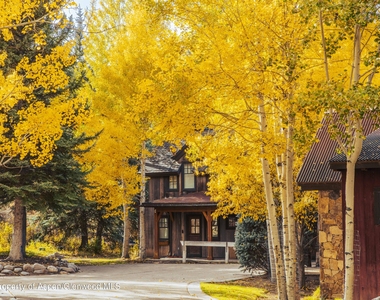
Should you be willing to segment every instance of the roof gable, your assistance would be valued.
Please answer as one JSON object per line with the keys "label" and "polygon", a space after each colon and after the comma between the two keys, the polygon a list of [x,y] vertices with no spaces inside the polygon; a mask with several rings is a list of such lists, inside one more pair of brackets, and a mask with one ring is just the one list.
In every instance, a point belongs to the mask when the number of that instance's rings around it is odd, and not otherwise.
{"label": "roof gable", "polygon": [[[331,139],[328,130],[327,121],[324,117],[322,121],[322,126],[318,131],[316,136],[319,142],[314,143],[306,156],[296,180],[302,190],[332,190],[341,188],[341,173],[330,168],[330,160],[337,155],[337,151],[338,145],[336,141]],[[374,121],[370,118],[365,118],[363,121],[364,134],[367,135],[373,131]]]}
{"label": "roof gable", "polygon": [[170,145],[167,144],[161,147],[157,147],[155,150],[155,155],[147,159],[145,163],[145,169],[146,175],[150,175],[169,174],[178,173],[181,166],[182,165],[172,158],[174,156],[170,150]]}

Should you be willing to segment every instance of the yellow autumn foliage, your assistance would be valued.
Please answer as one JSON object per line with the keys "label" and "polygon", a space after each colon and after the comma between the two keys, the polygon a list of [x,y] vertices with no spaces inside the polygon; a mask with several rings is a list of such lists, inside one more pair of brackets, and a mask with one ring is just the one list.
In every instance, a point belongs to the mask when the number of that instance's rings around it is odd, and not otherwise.
{"label": "yellow autumn foliage", "polygon": [[[38,53],[31,61],[27,56],[23,57],[13,69],[7,68],[6,72],[0,70],[0,165],[2,166],[15,156],[21,159],[28,158],[33,165],[41,166],[51,159],[55,148],[55,143],[61,136],[63,126],[77,127],[85,120],[86,114],[84,109],[86,102],[83,97],[73,98],[66,92],[50,97],[48,104],[36,101],[35,93],[36,89],[43,89],[45,93],[53,93],[64,90],[69,82],[69,78],[64,69],[74,64],[76,58],[71,54],[73,43],[69,41],[63,45],[56,47],[49,52]],[[0,1],[0,23],[1,39],[10,43],[13,39],[12,31],[20,29],[22,34],[33,34],[36,50],[44,48],[46,36],[42,29],[38,29],[33,24],[46,22],[48,17],[56,21],[57,28],[67,25],[67,20],[63,18],[63,8],[73,4],[65,0],[48,1],[44,2],[23,0],[24,1],[13,1],[11,6],[8,1]],[[7,57],[6,47],[0,55],[0,64],[5,65]],[[45,15],[36,17],[37,10],[41,9],[42,4],[45,9]],[[10,112],[16,108],[18,117],[14,118]]]}

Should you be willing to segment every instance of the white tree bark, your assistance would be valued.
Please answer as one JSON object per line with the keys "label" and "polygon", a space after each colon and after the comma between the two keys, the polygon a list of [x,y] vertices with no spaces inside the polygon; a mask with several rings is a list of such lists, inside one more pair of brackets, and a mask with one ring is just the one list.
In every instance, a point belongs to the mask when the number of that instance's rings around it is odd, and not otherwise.
{"label": "white tree bark", "polygon": [[[278,179],[280,186],[280,194],[282,206],[282,226],[283,248],[283,252],[285,273],[286,277],[287,291],[289,290],[289,284],[288,280],[291,278],[289,265],[290,261],[289,253],[289,237],[288,230],[289,232],[288,219],[288,214],[286,210],[288,205],[287,204],[287,174],[286,161],[285,154],[280,154],[282,155],[277,156],[277,173]],[[286,130],[282,133],[286,135]],[[289,300],[289,294],[288,297]]]}
{"label": "white tree bark", "polygon": [[289,270],[287,273],[287,283],[288,299],[292,299],[296,300],[300,299],[299,291],[297,281],[297,251],[296,230],[296,226],[294,210],[294,190],[293,177],[294,159],[293,136],[293,127],[294,119],[291,115],[288,121],[287,138],[286,161],[286,209],[285,213],[287,214],[288,239],[288,247],[285,248],[285,251],[289,250],[289,253],[284,255],[289,259],[287,266]]}
{"label": "white tree bark", "polygon": [[146,201],[146,191],[145,184],[146,186],[145,165],[145,142],[144,140],[142,147],[142,154],[140,163],[141,169],[141,186],[140,201],[139,230],[140,235],[139,244],[139,258],[143,260],[144,259],[146,258],[146,246],[145,225],[145,207],[143,207],[143,203],[147,202]]}
{"label": "white tree bark", "polygon": [[354,144],[354,149],[351,155],[347,157],[347,168],[345,188],[345,202],[346,206],[345,213],[345,247],[344,251],[345,263],[344,295],[344,300],[354,300],[354,292],[355,270],[355,263],[354,242],[355,238],[354,217],[354,196],[355,174],[355,169],[356,163],[362,149],[363,139],[356,133]]}
{"label": "white tree bark", "polygon": [[[278,296],[280,300],[287,300],[286,285],[286,280],[285,275],[284,264],[282,256],[276,216],[276,206],[274,202],[271,182],[271,178],[269,165],[268,161],[265,157],[265,147],[266,146],[262,145],[262,152],[263,156],[261,160],[262,164],[263,180],[264,186],[267,205],[268,217],[269,224],[272,237],[272,242],[274,253],[276,269],[276,276],[277,282]],[[261,104],[259,105],[259,109],[260,129],[262,133],[265,133],[267,129],[266,118],[264,106],[263,99],[259,98],[261,99]]]}
{"label": "white tree bark", "polygon": [[[354,300],[355,263],[354,246],[355,233],[354,220],[355,211],[354,206],[354,201],[355,171],[356,163],[361,152],[363,143],[362,134],[362,125],[360,120],[349,120],[353,134],[352,145],[347,145],[347,160],[346,167],[347,171],[346,175],[345,192],[346,209],[345,210],[345,247],[344,251],[345,263],[344,294],[344,300]],[[352,86],[359,82],[360,77],[361,39],[361,30],[360,25],[356,25],[355,28],[354,51],[354,56],[352,78]]]}

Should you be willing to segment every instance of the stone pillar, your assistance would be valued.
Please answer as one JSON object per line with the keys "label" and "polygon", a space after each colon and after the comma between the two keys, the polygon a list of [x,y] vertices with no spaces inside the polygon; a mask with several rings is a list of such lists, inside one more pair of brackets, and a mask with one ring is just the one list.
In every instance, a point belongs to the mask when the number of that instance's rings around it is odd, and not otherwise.
{"label": "stone pillar", "polygon": [[319,214],[319,235],[320,257],[320,277],[321,299],[326,299],[343,298],[344,273],[344,258],[343,247],[344,243],[343,234],[342,207],[342,199],[340,191],[320,191],[318,208]]}

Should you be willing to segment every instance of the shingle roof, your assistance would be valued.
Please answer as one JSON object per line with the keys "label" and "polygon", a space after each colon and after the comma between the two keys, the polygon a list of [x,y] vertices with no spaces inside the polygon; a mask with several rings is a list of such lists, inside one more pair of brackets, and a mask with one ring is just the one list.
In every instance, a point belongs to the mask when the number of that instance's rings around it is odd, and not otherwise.
{"label": "shingle roof", "polygon": [[182,165],[172,158],[174,154],[170,150],[168,145],[160,147],[155,148],[155,155],[147,159],[145,163],[145,171],[147,175],[150,175],[166,173],[178,173],[180,166]]}
{"label": "shingle roof", "polygon": [[[324,118],[322,121],[322,127],[318,130],[317,135],[318,142],[314,143],[306,156],[296,180],[299,186],[304,190],[323,190],[340,189],[341,185],[341,173],[331,169],[329,160],[337,155],[336,149],[339,147],[336,141],[331,139],[327,130],[327,122]],[[373,126],[374,122],[369,117],[363,120],[364,135],[367,135],[373,131]]]}
{"label": "shingle roof", "polygon": [[[363,147],[361,152],[358,158],[357,165],[358,168],[366,166],[366,167],[373,168],[379,167],[380,157],[380,129],[378,129],[367,136],[363,143]],[[346,157],[344,154],[339,154],[331,158],[330,161],[331,167],[335,169],[345,169]]]}

